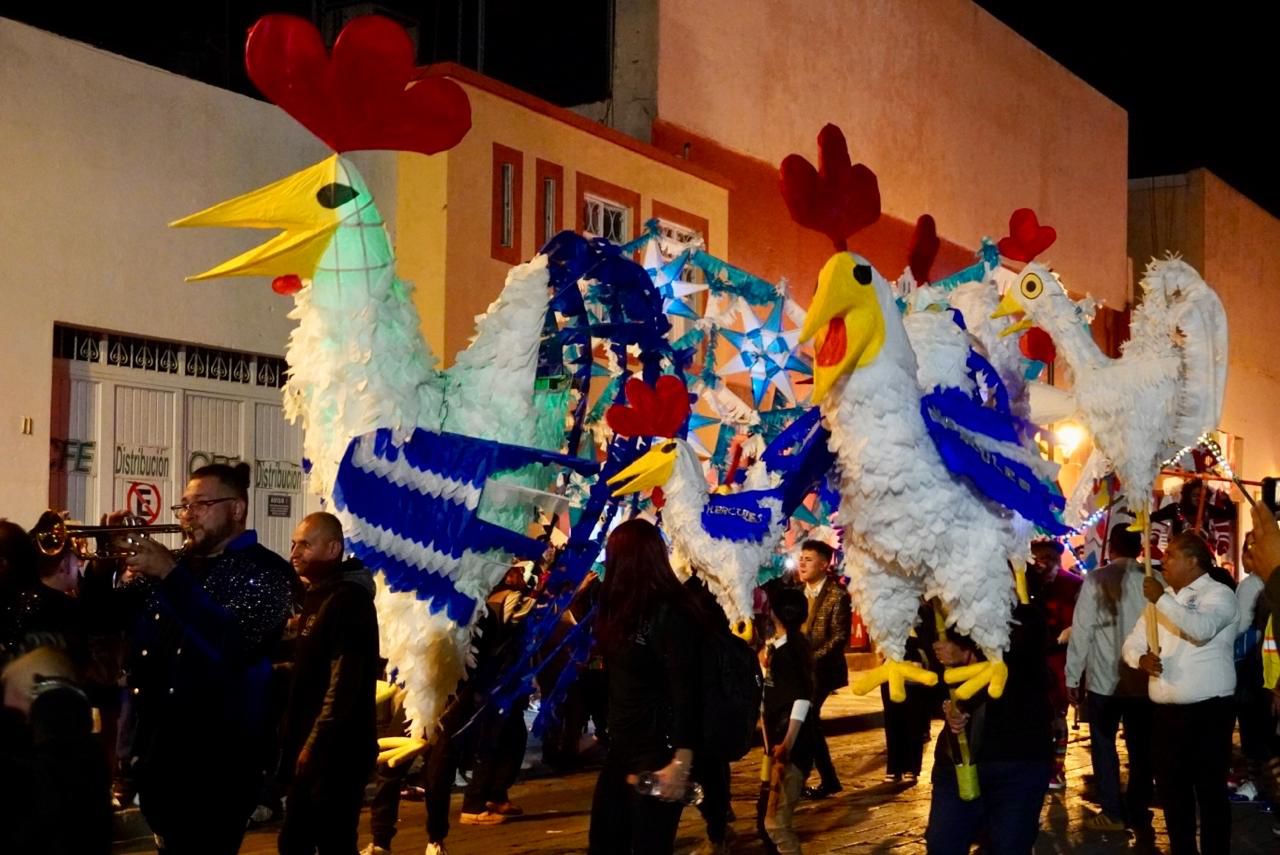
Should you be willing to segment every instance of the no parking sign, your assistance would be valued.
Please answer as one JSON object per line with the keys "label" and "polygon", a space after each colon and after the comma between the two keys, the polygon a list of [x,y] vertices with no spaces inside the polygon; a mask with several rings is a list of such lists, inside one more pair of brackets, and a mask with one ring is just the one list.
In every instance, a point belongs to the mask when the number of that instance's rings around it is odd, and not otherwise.
{"label": "no parking sign", "polygon": [[125,506],[129,513],[142,519],[148,525],[154,524],[159,517],[162,504],[160,489],[158,485],[147,482],[129,482],[125,498]]}

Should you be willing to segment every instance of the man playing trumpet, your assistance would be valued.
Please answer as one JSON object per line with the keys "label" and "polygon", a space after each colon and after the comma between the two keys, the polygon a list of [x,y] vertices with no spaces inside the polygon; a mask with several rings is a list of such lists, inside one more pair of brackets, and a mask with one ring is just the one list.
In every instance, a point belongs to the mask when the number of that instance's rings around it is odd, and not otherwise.
{"label": "man playing trumpet", "polygon": [[163,853],[236,853],[258,795],[268,728],[269,651],[278,639],[291,609],[291,570],[287,562],[258,543],[255,533],[247,528],[249,467],[243,463],[233,466],[214,464],[194,472],[178,505],[173,506],[188,542],[178,556],[158,543],[143,537],[126,560],[124,595],[133,600],[135,614],[127,667],[128,689],[138,723],[130,762],[138,787],[141,808]]}

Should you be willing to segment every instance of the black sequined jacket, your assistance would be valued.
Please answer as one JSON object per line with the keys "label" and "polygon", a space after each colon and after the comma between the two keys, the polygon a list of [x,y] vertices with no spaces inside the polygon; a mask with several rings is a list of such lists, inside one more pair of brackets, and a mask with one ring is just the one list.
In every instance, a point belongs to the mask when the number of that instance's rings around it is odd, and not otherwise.
{"label": "black sequined jacket", "polygon": [[292,569],[285,560],[257,543],[256,534],[247,530],[215,558],[184,557],[165,579],[145,586],[132,632],[126,672],[128,689],[136,711],[137,730],[132,756],[142,784],[150,770],[171,781],[161,770],[176,765],[191,771],[208,762],[224,768],[257,763],[268,726],[268,688],[271,670],[268,654],[278,640],[291,609]]}

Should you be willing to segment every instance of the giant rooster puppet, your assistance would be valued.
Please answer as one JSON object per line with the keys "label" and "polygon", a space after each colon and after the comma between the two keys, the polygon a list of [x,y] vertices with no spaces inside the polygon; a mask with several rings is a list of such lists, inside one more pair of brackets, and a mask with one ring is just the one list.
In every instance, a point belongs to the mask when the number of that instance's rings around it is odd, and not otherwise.
{"label": "giant rooster puppet", "polygon": [[781,190],[796,222],[830,236],[838,251],[822,268],[801,337],[817,339],[814,395],[828,423],[840,478],[839,524],[843,527],[847,574],[861,614],[887,661],[854,689],[864,691],[886,681],[895,700],[905,698],[905,681],[933,684],[936,676],[904,661],[906,644],[922,597],[941,599],[951,625],[974,640],[987,661],[947,678],[965,681],[958,694],[967,698],[983,688],[998,697],[1008,677],[1004,659],[1015,592],[1009,561],[1026,550],[1014,525],[1014,512],[1048,529],[1062,529],[1057,513],[1061,497],[1050,483],[1051,473],[1028,452],[1011,412],[977,388],[977,373],[995,374],[973,349],[951,313],[935,313],[909,335],[889,283],[865,258],[845,250],[846,237],[880,216],[879,190],[874,174],[862,164],[852,165],[840,130],[828,124],[819,134],[820,162],[817,170],[800,155],[790,155],[781,166]]}
{"label": "giant rooster puppet", "polygon": [[[1069,507],[1069,519],[1079,519],[1097,480],[1115,472],[1128,505],[1137,517],[1133,527],[1143,532],[1145,573],[1152,576],[1151,535],[1151,504],[1153,484],[1165,461],[1198,444],[1219,422],[1225,388],[1228,352],[1226,315],[1217,296],[1192,267],[1176,257],[1151,262],[1141,282],[1144,297],[1131,316],[1130,337],[1117,360],[1103,353],[1091,337],[1086,309],[1072,301],[1052,271],[1039,263],[1028,263],[1015,285],[1007,290],[995,316],[1025,316],[1010,332],[1036,325],[1048,333],[1074,372],[1074,412],[1093,436],[1094,448],[1084,467]],[[1148,605],[1148,644],[1154,651],[1158,642],[1154,605]]]}
{"label": "giant rooster puppet", "polygon": [[[178,226],[225,226],[283,230],[275,238],[193,279],[246,275],[275,277],[272,288],[295,299],[289,317],[297,321],[288,346],[289,379],[284,391],[286,415],[304,427],[304,453],[310,464],[310,487],[340,514],[351,550],[378,573],[377,603],[384,655],[406,691],[405,710],[415,734],[428,734],[464,672],[471,632],[488,593],[515,557],[539,557],[545,546],[523,535],[530,495],[536,494],[502,473],[533,463],[561,463],[586,472],[595,464],[536,451],[532,392],[549,294],[547,260],[542,255],[511,270],[499,297],[478,321],[477,335],[448,371],[442,371],[422,334],[410,284],[397,277],[391,242],[368,188],[346,152],[379,149],[433,155],[457,144],[470,128],[470,105],[462,87],[444,78],[416,79],[411,40],[399,25],[378,16],[358,17],[342,30],[329,56],[315,27],[301,18],[271,14],[251,28],[245,49],[249,76],[263,93],[331,147],[336,154],[298,173],[174,223]],[[482,519],[488,493],[501,494],[505,505]]]}
{"label": "giant rooster puppet", "polygon": [[1218,297],[1193,268],[1179,258],[1152,261],[1141,281],[1143,298],[1133,312],[1129,338],[1116,360],[1101,351],[1090,333],[1088,312],[1069,297],[1056,276],[1044,265],[1030,262],[1005,294],[995,316],[1026,316],[1008,331],[1022,331],[1034,324],[1048,333],[1075,376],[1074,409],[1093,437],[1094,447],[1068,508],[1068,521],[1078,522],[1095,481],[1114,471],[1139,524],[1149,526],[1150,494],[1163,462],[1187,447],[1197,445],[1203,435],[1216,428],[1221,412],[1227,369],[1227,328],[1225,314]]}

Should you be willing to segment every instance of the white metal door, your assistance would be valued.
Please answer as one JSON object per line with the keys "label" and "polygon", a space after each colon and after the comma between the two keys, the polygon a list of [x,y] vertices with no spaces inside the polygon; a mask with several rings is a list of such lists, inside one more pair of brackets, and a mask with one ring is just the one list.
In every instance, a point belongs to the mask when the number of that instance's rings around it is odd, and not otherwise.
{"label": "white metal door", "polygon": [[244,401],[186,392],[183,423],[185,466],[184,479],[201,466],[218,463],[233,464],[244,459],[243,433]]}
{"label": "white metal door", "polygon": [[302,436],[299,428],[286,422],[280,405],[257,402],[254,406],[254,467],[251,503],[253,521],[261,541],[280,554],[287,556],[293,530],[306,512],[302,498],[305,488],[305,480],[300,463],[302,456]]}
{"label": "white metal door", "polygon": [[170,521],[169,507],[177,498],[178,474],[174,465],[175,435],[175,391],[120,384],[115,386],[114,403],[112,465],[112,508],[124,508],[150,524]]}

